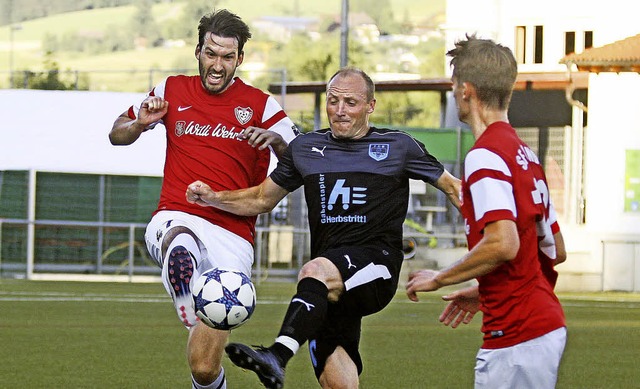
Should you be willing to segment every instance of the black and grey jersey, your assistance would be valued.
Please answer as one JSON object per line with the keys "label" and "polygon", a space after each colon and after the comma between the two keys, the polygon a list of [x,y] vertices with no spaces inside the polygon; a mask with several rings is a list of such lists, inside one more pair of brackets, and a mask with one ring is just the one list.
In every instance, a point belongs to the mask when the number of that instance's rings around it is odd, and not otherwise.
{"label": "black and grey jersey", "polygon": [[423,144],[405,132],[371,127],[368,135],[356,140],[338,140],[333,137],[329,129],[318,130],[299,136],[293,140],[270,176],[275,183],[291,192],[303,185],[307,204],[311,238],[311,252],[312,258],[326,249],[350,245],[384,244],[400,250],[402,246],[402,226],[407,213],[409,190],[409,179],[418,179],[434,185],[444,171],[443,165],[427,151]]}

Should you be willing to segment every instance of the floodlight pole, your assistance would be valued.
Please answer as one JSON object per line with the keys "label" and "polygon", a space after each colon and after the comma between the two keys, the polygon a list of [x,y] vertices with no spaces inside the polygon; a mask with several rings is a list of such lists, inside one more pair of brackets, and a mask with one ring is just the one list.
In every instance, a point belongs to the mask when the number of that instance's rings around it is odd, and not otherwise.
{"label": "floodlight pole", "polygon": [[340,68],[344,67],[348,65],[348,38],[349,30],[348,19],[349,7],[348,0],[342,0],[342,6],[341,29],[341,39],[340,62]]}

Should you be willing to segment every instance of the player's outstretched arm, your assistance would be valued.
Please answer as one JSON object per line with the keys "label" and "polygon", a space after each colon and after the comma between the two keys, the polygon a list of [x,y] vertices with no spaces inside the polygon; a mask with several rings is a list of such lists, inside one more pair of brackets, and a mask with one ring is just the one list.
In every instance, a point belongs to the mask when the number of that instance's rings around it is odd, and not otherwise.
{"label": "player's outstretched arm", "polygon": [[161,120],[168,110],[168,102],[161,97],[153,96],[149,96],[142,103],[138,113],[138,118],[132,119],[129,117],[127,112],[122,113],[115,121],[109,135],[109,139],[113,145],[129,145],[136,141],[148,126]]}
{"label": "player's outstretched arm", "polygon": [[213,191],[210,186],[201,181],[195,181],[187,187],[186,194],[186,199],[189,203],[199,205],[205,207],[209,206],[242,216],[252,216],[271,211],[289,192],[273,182],[270,178],[266,178],[260,185],[249,188],[229,191]]}
{"label": "player's outstretched arm", "polygon": [[436,187],[444,193],[445,193],[450,202],[460,211],[460,202],[461,180],[455,177],[445,170],[441,176],[435,184]]}
{"label": "player's outstretched arm", "polygon": [[409,274],[408,281],[406,285],[406,292],[410,300],[418,302],[417,292],[425,292],[434,291],[440,288],[442,286],[436,282],[436,277],[439,273],[438,271],[427,269],[414,271]]}
{"label": "player's outstretched arm", "polygon": [[442,299],[450,302],[445,308],[439,318],[439,321],[452,328],[457,328],[460,323],[469,324],[480,308],[479,295],[478,286],[473,286],[459,290],[447,295],[443,296]]}
{"label": "player's outstretched arm", "polygon": [[554,261],[554,266],[559,264],[565,262],[567,257],[566,249],[562,233],[559,231],[553,235],[555,243],[556,251],[556,258]]}
{"label": "player's outstretched arm", "polygon": [[427,292],[436,290],[444,286],[456,284],[474,279],[490,272],[503,263],[514,259],[520,247],[515,221],[505,219],[489,223],[485,226],[483,237],[475,247],[465,254],[462,258],[446,268],[439,271],[430,270],[426,269],[412,272],[409,276],[409,280],[406,287],[408,297],[413,301],[418,301],[417,292]]}

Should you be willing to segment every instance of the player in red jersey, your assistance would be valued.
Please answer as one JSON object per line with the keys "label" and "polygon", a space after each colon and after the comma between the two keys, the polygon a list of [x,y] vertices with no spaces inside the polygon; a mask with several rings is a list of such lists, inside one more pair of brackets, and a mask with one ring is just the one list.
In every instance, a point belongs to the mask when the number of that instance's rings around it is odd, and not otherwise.
{"label": "player in red jersey", "polygon": [[229,332],[212,329],[197,320],[193,307],[190,284],[203,272],[216,266],[242,271],[250,277],[253,260],[253,244],[256,218],[238,216],[212,208],[205,208],[186,202],[183,189],[195,180],[201,180],[219,191],[250,187],[263,181],[267,174],[272,151],[279,156],[299,132],[274,98],[235,77],[235,71],[244,59],[243,46],[251,36],[249,28],[238,16],[226,10],[219,10],[202,17],[198,25],[199,41],[194,52],[199,64],[199,76],[170,76],[153,88],[139,106],[133,106],[117,118],[109,135],[113,145],[128,145],[136,141],[142,133],[161,123],[165,125],[167,144],[162,188],[158,207],[147,227],[145,237],[150,254],[162,269],[162,281],[174,301],[179,318],[189,330],[187,353],[194,388],[226,388],[226,381],[221,362]]}
{"label": "player in red jersey", "polygon": [[463,258],[441,271],[421,270],[410,274],[406,290],[410,299],[417,301],[417,292],[430,291],[477,278],[478,286],[467,288],[444,297],[450,302],[439,319],[455,328],[461,322],[468,323],[478,310],[483,311],[484,342],[477,356],[475,372],[475,388],[555,388],[557,373],[566,342],[565,318],[561,305],[553,290],[557,275],[553,267],[566,259],[564,243],[550,198],[545,176],[537,156],[518,136],[508,121],[508,108],[517,74],[516,60],[509,49],[490,40],[468,36],[446,54],[451,56],[453,89],[460,120],[470,125],[476,141],[465,158],[461,209],[464,219],[469,251]]}

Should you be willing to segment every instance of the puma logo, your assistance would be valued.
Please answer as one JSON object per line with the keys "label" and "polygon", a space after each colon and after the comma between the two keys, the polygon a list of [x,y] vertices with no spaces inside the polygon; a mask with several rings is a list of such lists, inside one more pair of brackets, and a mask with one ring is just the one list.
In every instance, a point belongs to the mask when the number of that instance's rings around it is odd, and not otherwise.
{"label": "puma logo", "polygon": [[291,303],[297,302],[302,303],[306,307],[308,311],[312,311],[310,310],[316,306],[305,301],[299,298],[295,298],[291,300]]}
{"label": "puma logo", "polygon": [[353,268],[357,268],[357,266],[356,266],[351,263],[351,259],[350,259],[349,255],[344,255],[344,256],[348,263],[348,269],[351,269],[353,266]]}
{"label": "puma logo", "polygon": [[312,147],[311,150],[313,152],[317,152],[323,156],[324,158],[324,151],[326,147],[325,145],[322,149],[318,149],[317,147]]}

